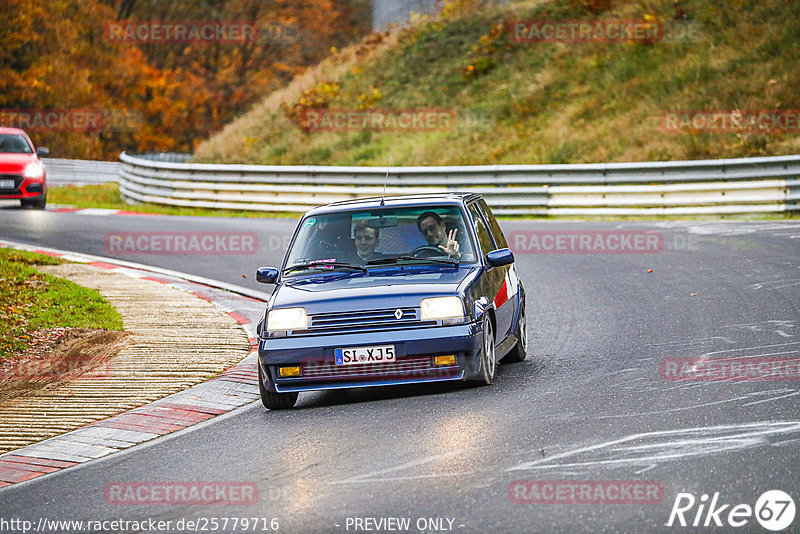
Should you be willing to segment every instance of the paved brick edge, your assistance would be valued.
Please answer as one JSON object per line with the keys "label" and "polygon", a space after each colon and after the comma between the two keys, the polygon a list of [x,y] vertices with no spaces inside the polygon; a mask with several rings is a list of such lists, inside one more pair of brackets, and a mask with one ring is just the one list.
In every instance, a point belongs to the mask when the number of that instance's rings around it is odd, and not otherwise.
{"label": "paved brick edge", "polygon": [[257,371],[257,342],[255,329],[263,313],[264,301],[179,277],[97,260],[87,255],[2,241],[0,246],[36,252],[122,273],[130,277],[155,281],[190,293],[223,309],[247,331],[252,351],[247,357],[212,379],[156,401],[52,438],[0,455],[0,488],[52,473],[124,450],[136,445],[191,426],[229,412],[259,398]]}

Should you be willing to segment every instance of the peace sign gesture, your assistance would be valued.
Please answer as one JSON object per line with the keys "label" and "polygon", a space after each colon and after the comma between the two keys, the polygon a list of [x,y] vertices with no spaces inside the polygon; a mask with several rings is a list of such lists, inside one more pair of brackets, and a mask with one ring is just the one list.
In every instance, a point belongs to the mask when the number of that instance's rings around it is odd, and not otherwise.
{"label": "peace sign gesture", "polygon": [[448,233],[447,238],[447,246],[439,245],[437,246],[449,255],[448,256],[458,259],[460,259],[461,255],[460,251],[460,247],[456,239],[457,229],[453,229]]}

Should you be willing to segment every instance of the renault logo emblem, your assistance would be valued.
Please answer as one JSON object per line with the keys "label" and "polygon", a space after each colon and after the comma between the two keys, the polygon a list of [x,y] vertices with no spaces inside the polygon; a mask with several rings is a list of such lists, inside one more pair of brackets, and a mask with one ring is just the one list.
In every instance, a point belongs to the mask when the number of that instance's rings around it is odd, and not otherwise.
{"label": "renault logo emblem", "polygon": [[403,313],[401,309],[396,309],[396,311],[394,313],[395,318],[398,320],[399,320],[403,317]]}

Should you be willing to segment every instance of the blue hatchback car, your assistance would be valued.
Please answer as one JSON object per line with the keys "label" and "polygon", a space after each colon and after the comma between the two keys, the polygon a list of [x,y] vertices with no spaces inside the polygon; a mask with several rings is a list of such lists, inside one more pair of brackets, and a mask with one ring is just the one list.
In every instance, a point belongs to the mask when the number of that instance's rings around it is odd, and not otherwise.
{"label": "blue hatchback car", "polygon": [[525,292],[514,265],[514,257],[496,220],[482,197],[473,193],[403,196],[338,202],[308,211],[300,220],[280,269],[265,266],[257,270],[257,281],[276,285],[259,328],[259,374],[262,403],[269,409],[293,408],[300,391],[307,391],[445,381],[464,381],[476,384],[492,384],[498,360],[517,362],[526,358]]}

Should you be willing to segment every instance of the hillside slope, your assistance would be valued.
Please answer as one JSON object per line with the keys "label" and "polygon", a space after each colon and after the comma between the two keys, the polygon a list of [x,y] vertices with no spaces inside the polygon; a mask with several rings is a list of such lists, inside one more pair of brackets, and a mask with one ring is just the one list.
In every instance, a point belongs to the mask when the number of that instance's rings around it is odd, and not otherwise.
{"label": "hillside slope", "polygon": [[[688,128],[666,129],[665,113],[681,110],[800,110],[800,2],[781,0],[734,0],[710,3],[703,0],[618,1],[606,10],[602,0],[548,0],[512,2],[498,8],[476,8],[474,0],[462,0],[445,8],[443,15],[388,34],[372,34],[363,44],[335,54],[282,90],[269,95],[256,107],[197,148],[196,161],[277,164],[386,165],[391,153],[395,165],[424,165],[605,162],[736,157],[800,153],[800,129],[757,129],[722,132]],[[513,42],[507,29],[509,20],[644,20],[690,28],[679,38],[620,42],[588,42],[584,40],[553,42]],[[304,109],[356,110],[360,107],[375,110],[417,110],[431,107],[451,114],[455,122],[429,131],[303,130]]]}

